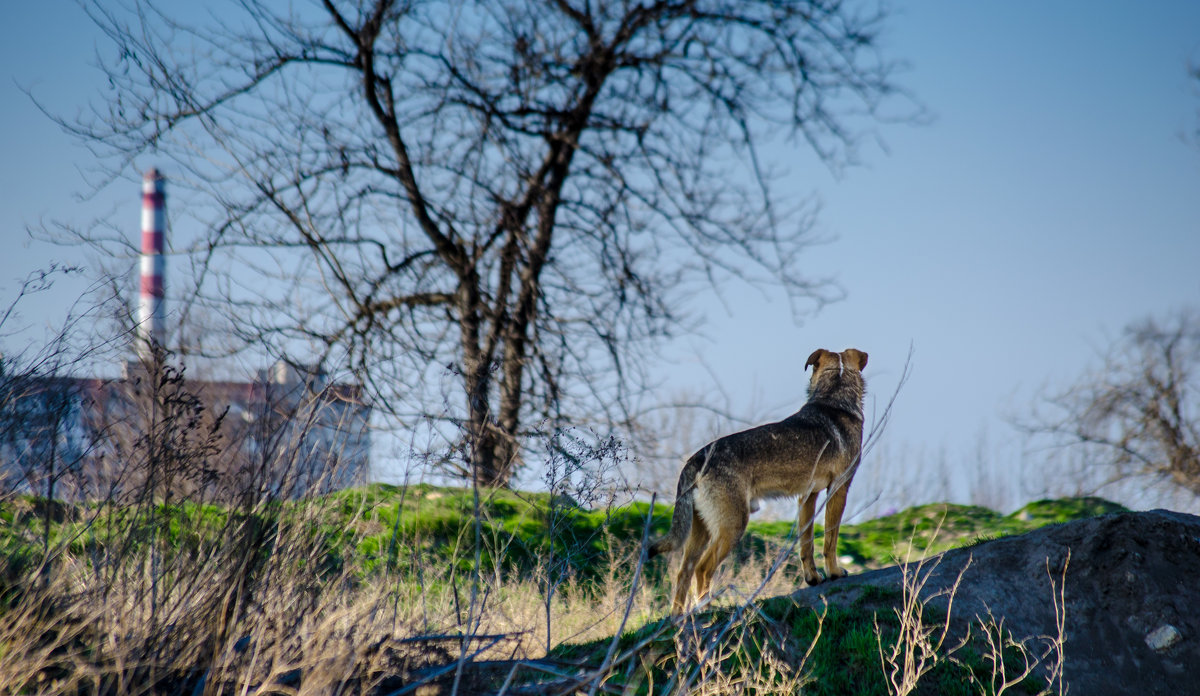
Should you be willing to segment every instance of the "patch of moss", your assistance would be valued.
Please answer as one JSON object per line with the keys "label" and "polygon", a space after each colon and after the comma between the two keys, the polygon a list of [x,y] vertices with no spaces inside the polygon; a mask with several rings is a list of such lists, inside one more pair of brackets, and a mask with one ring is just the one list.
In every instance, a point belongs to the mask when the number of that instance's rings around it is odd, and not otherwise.
{"label": "patch of moss", "polygon": [[1032,528],[1113,513],[1128,512],[1127,508],[1121,505],[1101,498],[1086,497],[1055,499],[1045,499],[1029,503],[1008,517],[1028,523]]}
{"label": "patch of moss", "polygon": [[[1125,510],[1122,506],[1097,498],[1072,498],[1034,502],[1010,515],[1004,515],[983,507],[940,503],[917,506],[893,514],[851,525],[842,525],[839,536],[839,554],[864,570],[885,567],[907,558],[914,560],[950,549],[1032,530],[1041,526]],[[783,541],[795,534],[795,524],[791,522],[754,522],[749,526],[750,538],[743,546],[759,552],[768,550],[767,540]],[[824,528],[816,524],[814,531],[818,553]]]}

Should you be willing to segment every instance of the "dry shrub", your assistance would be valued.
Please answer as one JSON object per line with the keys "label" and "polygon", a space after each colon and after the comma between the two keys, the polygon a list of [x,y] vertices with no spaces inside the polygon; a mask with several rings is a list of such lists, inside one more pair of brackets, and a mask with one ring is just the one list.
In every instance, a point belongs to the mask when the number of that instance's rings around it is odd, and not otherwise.
{"label": "dry shrub", "polygon": [[[42,568],[8,582],[9,610],[0,614],[0,682],[6,690],[56,694],[216,694],[280,692],[309,693],[363,692],[427,665],[449,661],[450,653],[433,644],[406,643],[395,638],[417,633],[409,613],[379,584],[364,583],[347,570],[330,569],[327,532],[320,529],[321,506],[315,503],[271,511],[265,508],[246,515],[233,515],[217,529],[205,529],[195,548],[183,551],[170,538],[129,538],[147,533],[134,523],[109,532],[107,541],[78,554],[65,547]],[[198,527],[206,523],[196,515],[188,520]],[[103,523],[94,518],[93,531]]]}
{"label": "dry shrub", "polygon": [[[900,630],[895,640],[887,640],[877,618],[875,626],[879,663],[890,695],[901,696],[915,692],[922,678],[938,665],[947,662],[962,666],[967,679],[977,692],[986,696],[997,696],[1023,685],[1028,678],[1040,673],[1046,681],[1038,696],[1067,693],[1063,678],[1065,629],[1065,581],[1070,559],[1069,552],[1057,579],[1050,570],[1049,559],[1046,567],[1056,619],[1054,633],[1020,639],[1005,626],[1005,620],[987,612],[987,616],[976,616],[956,638],[952,623],[954,602],[964,574],[972,563],[969,558],[949,587],[926,593],[926,585],[941,561],[941,556],[928,558],[928,548],[919,561],[901,563],[901,599],[894,612]],[[958,656],[970,644],[979,650],[987,672],[981,679]],[[945,600],[945,611],[931,611],[930,602]]]}
{"label": "dry shrub", "polygon": [[[911,693],[916,688],[919,681],[941,661],[948,659],[966,644],[967,638],[956,644],[946,645],[951,633],[951,618],[954,599],[963,575],[971,563],[965,564],[951,587],[932,593],[924,593],[927,581],[940,562],[940,557],[927,565],[925,558],[914,564],[901,563],[902,581],[902,597],[899,606],[893,609],[899,625],[899,637],[885,648],[884,632],[876,619],[875,625],[880,666],[887,684],[889,694],[900,696]],[[947,609],[939,618],[930,621],[927,605],[931,600],[946,597]]]}
{"label": "dry shrub", "polygon": [[0,581],[0,692],[51,694],[139,694],[360,693],[400,679],[414,670],[450,661],[451,653],[435,642],[402,640],[418,632],[408,607],[399,605],[389,587],[358,576],[355,560],[355,531],[364,510],[333,509],[340,501],[314,495],[346,479],[346,465],[334,451],[314,479],[314,468],[296,465],[311,449],[307,429],[324,427],[311,402],[296,411],[271,449],[254,449],[258,475],[239,477],[240,489],[208,485],[216,458],[241,456],[242,449],[209,417],[180,370],[168,369],[161,354],[141,378],[149,388],[129,404],[132,419],[103,429],[94,447],[108,462],[125,461],[120,479],[110,479],[105,497],[72,504],[70,516],[26,516],[5,530],[10,560]]}
{"label": "dry shrub", "polygon": [[1064,695],[1067,691],[1063,677],[1065,637],[1065,577],[1071,558],[1068,550],[1059,579],[1055,579],[1047,559],[1047,569],[1055,615],[1055,633],[1019,640],[1006,628],[1004,617],[997,618],[989,610],[987,618],[979,617],[976,623],[986,647],[982,656],[991,669],[984,693],[998,696],[1016,686],[1040,669],[1046,677],[1046,686],[1038,696]]}

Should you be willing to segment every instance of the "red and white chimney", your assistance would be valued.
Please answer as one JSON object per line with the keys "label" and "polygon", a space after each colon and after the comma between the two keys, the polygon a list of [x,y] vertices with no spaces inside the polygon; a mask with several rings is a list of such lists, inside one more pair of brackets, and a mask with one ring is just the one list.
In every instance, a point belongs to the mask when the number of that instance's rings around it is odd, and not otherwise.
{"label": "red and white chimney", "polygon": [[162,345],[165,337],[164,276],[165,266],[164,247],[165,225],[165,182],[160,172],[154,167],[145,173],[143,181],[142,229],[142,250],[140,260],[140,287],[137,317],[137,356],[144,361],[149,361],[152,356],[151,345]]}

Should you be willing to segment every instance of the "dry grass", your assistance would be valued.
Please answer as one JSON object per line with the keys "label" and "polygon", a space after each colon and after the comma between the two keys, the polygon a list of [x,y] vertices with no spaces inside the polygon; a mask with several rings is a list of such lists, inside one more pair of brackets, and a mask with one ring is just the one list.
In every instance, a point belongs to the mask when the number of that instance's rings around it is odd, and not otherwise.
{"label": "dry grass", "polygon": [[[11,693],[78,694],[186,693],[190,694],[255,693],[270,683],[289,687],[299,693],[329,693],[332,685],[370,686],[404,668],[404,660],[421,660],[391,637],[413,634],[411,619],[380,586],[356,586],[353,578],[321,569],[321,550],[306,519],[291,520],[260,529],[261,517],[228,526],[210,545],[185,554],[166,541],[132,542],[89,557],[62,550],[42,567],[7,583],[9,610],[0,615],[0,683]],[[124,529],[124,534],[139,534],[139,529]]]}

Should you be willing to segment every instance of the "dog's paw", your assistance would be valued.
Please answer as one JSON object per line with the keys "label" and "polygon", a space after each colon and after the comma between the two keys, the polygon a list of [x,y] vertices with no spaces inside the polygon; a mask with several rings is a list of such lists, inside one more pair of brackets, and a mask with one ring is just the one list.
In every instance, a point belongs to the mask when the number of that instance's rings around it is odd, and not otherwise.
{"label": "dog's paw", "polygon": [[806,572],[804,578],[808,586],[815,586],[821,583],[823,580],[822,576],[818,573],[814,571],[810,574]]}
{"label": "dog's paw", "polygon": [[840,567],[830,571],[827,571],[828,579],[831,580],[841,579],[847,577],[850,573],[844,568],[840,568]]}

